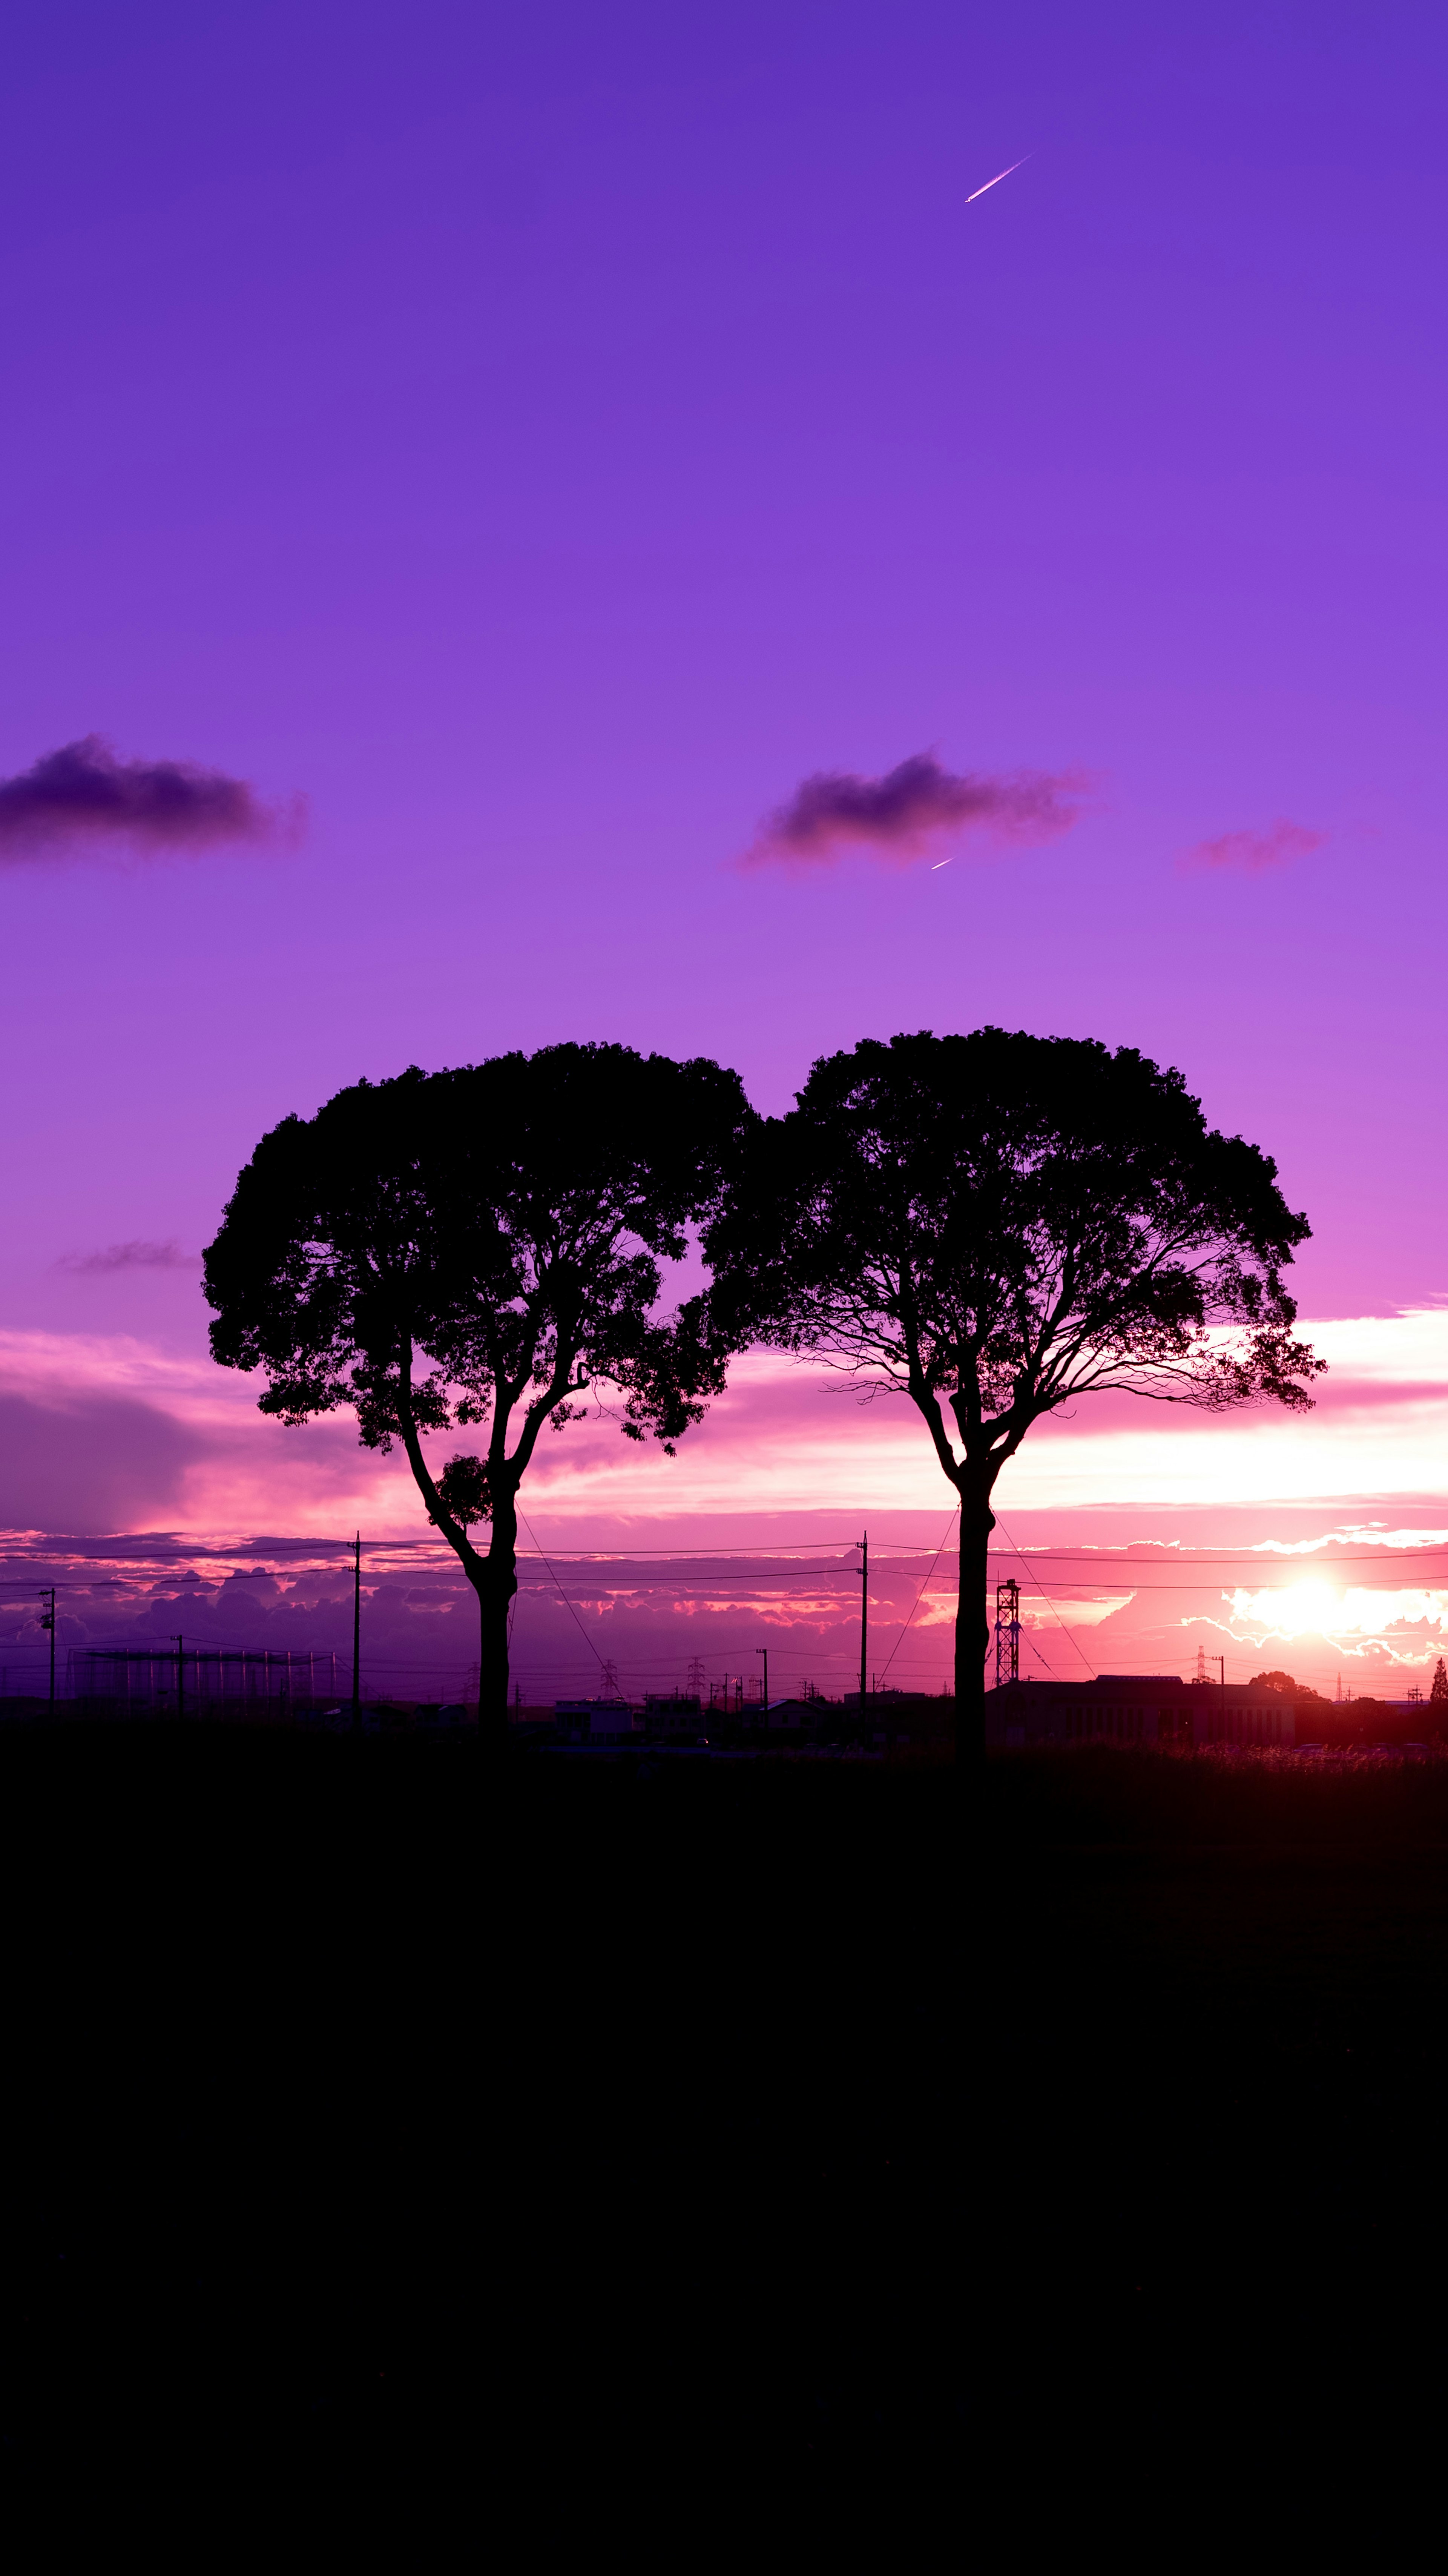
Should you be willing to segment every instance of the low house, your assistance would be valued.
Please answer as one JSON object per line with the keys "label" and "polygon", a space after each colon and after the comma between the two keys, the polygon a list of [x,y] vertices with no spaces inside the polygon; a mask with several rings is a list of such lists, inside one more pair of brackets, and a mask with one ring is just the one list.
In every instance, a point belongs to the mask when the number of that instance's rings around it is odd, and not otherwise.
{"label": "low house", "polygon": [[477,1703],[416,1703],[414,1714],[416,1725],[429,1729],[455,1730],[477,1720]]}
{"label": "low house", "polygon": [[644,1703],[644,1727],[650,1738],[693,1742],[706,1730],[698,1694],[677,1694],[673,1695],[646,1695]]}
{"label": "low house", "polygon": [[555,1726],[561,1735],[575,1742],[615,1742],[643,1733],[643,1715],[621,1699],[605,1700],[563,1700],[554,1703]]}
{"label": "low house", "polygon": [[843,1705],[847,1733],[879,1749],[916,1749],[922,1745],[953,1742],[955,1726],[955,1701],[953,1695],[912,1692],[902,1689],[889,1688],[867,1693],[863,1705],[863,1724],[860,1717],[861,1701],[858,1691],[845,1694]]}

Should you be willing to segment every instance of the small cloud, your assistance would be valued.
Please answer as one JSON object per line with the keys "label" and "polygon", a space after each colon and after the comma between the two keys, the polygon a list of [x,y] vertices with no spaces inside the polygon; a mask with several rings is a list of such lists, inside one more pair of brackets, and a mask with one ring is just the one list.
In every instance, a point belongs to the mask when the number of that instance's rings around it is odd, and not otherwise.
{"label": "small cloud", "polygon": [[1233,831],[1198,843],[1178,861],[1179,871],[1186,873],[1227,868],[1255,874],[1310,854],[1325,844],[1327,834],[1280,818],[1262,831]]}
{"label": "small cloud", "polygon": [[106,1274],[129,1269],[189,1270],[199,1267],[199,1257],[185,1254],[175,1240],[160,1242],[136,1239],[87,1253],[65,1254],[53,1265],[56,1269],[80,1275]]}
{"label": "small cloud", "polygon": [[817,772],[806,778],[787,801],[767,816],[743,864],[833,862],[848,844],[862,844],[890,864],[907,864],[948,837],[959,838],[973,832],[1000,843],[1038,842],[1065,832],[1079,819],[1079,800],[1090,782],[1080,770],[1057,773],[1022,771],[999,777],[950,773],[929,753],[911,756],[877,779],[844,772]]}
{"label": "small cloud", "polygon": [[203,848],[225,840],[264,842],[297,837],[305,813],[301,799],[283,808],[266,806],[247,783],[184,761],[122,761],[105,739],[93,734],[41,757],[25,772],[0,781],[0,860],[20,861],[81,844],[128,841],[137,851],[156,852]]}

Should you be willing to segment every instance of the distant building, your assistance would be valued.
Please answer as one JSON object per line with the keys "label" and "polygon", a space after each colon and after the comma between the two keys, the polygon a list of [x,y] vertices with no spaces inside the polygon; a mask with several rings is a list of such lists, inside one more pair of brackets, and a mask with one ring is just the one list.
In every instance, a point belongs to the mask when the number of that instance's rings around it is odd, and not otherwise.
{"label": "distant building", "polygon": [[1258,1685],[1187,1682],[1176,1675],[1100,1675],[1088,1682],[1025,1680],[987,1693],[986,1743],[1005,1747],[1094,1741],[1125,1745],[1292,1744],[1297,1738],[1293,1701]]}
{"label": "distant building", "polygon": [[[154,1641],[143,1645],[71,1648],[67,1653],[68,1697],[124,1702],[128,1708],[169,1710],[175,1706],[225,1715],[256,1703],[316,1702],[338,1696],[340,1660],[334,1652],[313,1653],[293,1650],[229,1649],[186,1644],[179,1654]],[[349,1687],[349,1665],[342,1663],[343,1687]]]}
{"label": "distant building", "polygon": [[892,1750],[954,1740],[956,1705],[953,1695],[919,1693],[889,1688],[867,1693],[862,1707],[859,1691],[845,1694],[843,1708],[849,1731],[877,1747]]}
{"label": "distant building", "polygon": [[577,1742],[615,1742],[643,1732],[643,1716],[628,1703],[617,1699],[601,1700],[563,1700],[554,1702],[554,1717],[557,1731]]}
{"label": "distant building", "polygon": [[686,1738],[692,1742],[703,1730],[700,1695],[687,1693],[672,1695],[646,1695],[644,1703],[644,1729],[651,1738]]}

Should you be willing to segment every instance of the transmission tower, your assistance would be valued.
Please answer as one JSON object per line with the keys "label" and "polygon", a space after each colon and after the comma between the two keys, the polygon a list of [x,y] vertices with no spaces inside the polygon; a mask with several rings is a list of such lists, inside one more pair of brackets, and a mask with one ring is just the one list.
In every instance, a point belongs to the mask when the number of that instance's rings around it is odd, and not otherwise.
{"label": "transmission tower", "polygon": [[996,1689],[1019,1681],[1019,1586],[1017,1580],[1009,1579],[997,1584],[995,1632],[996,1658]]}

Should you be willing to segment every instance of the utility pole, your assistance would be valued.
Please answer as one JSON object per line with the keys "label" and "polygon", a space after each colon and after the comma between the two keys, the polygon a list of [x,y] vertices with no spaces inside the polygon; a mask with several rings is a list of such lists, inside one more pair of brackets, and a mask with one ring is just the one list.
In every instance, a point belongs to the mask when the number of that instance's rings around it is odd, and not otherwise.
{"label": "utility pole", "polygon": [[177,1646],[177,1714],[178,1720],[184,1716],[184,1678],[183,1639],[181,1633],[174,1633],[174,1641]]}
{"label": "utility pole", "polygon": [[42,1600],[48,1600],[49,1610],[41,1619],[41,1629],[49,1632],[49,1703],[53,1713],[56,1695],[56,1588],[52,1586],[41,1591]]}
{"label": "utility pole", "polygon": [[1227,1739],[1227,1719],[1225,1689],[1225,1656],[1210,1656],[1208,1660],[1215,1660],[1219,1663],[1221,1696],[1221,1741],[1225,1743]]}
{"label": "utility pole", "polygon": [[860,1717],[862,1729],[865,1723],[867,1695],[868,1567],[868,1538],[867,1531],[859,1543],[862,1553],[861,1579],[862,1583],[862,1600],[860,1658]]}
{"label": "utility pole", "polygon": [[768,1709],[769,1703],[768,1668],[768,1647],[756,1648],[755,1653],[763,1658],[763,1694],[762,1727],[767,1742]]}
{"label": "utility pole", "polygon": [[352,1719],[354,1731],[360,1730],[360,1530],[354,1541],[354,1611],[352,1689]]}

